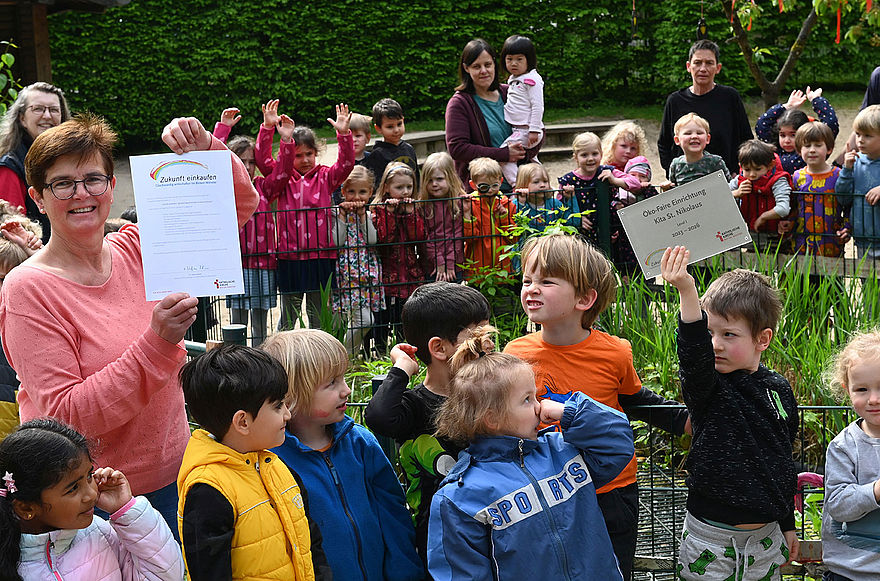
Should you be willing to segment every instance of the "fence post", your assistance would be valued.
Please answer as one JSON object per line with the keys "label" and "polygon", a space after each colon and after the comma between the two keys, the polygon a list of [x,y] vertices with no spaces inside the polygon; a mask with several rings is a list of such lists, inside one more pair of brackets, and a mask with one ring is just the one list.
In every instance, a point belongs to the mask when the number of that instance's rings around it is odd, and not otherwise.
{"label": "fence post", "polygon": [[246,345],[247,331],[247,326],[242,324],[229,324],[221,326],[222,341],[225,343],[232,343],[240,345]]}
{"label": "fence post", "polygon": [[611,208],[610,195],[610,188],[606,181],[599,181],[596,189],[598,202],[597,215],[598,237],[600,246],[610,260],[611,258],[610,210]]}
{"label": "fence post", "polygon": [[[397,467],[398,458],[397,449],[395,441],[391,438],[377,434],[374,434],[377,439],[380,446],[393,466]],[[385,375],[379,375],[373,377],[371,381],[371,398],[382,384],[387,376]]]}

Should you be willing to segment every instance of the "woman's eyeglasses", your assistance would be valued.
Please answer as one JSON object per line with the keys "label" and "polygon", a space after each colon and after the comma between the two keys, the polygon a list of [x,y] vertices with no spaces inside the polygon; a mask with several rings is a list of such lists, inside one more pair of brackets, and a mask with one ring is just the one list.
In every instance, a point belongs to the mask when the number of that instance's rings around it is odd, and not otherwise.
{"label": "woman's eyeglasses", "polygon": [[47,110],[53,117],[57,117],[61,115],[61,109],[58,107],[54,107],[52,106],[48,107],[40,105],[34,105],[27,108],[38,116],[43,116]]}
{"label": "woman's eyeglasses", "polygon": [[71,198],[75,195],[77,184],[83,184],[85,191],[92,196],[99,196],[105,193],[108,188],[112,176],[104,175],[94,175],[81,180],[60,179],[46,185],[57,199],[62,200],[66,200]]}

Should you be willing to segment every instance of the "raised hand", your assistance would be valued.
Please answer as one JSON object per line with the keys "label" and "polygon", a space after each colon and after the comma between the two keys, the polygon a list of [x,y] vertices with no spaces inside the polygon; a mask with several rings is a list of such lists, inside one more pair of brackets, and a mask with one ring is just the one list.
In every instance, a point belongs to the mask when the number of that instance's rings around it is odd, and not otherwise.
{"label": "raised hand", "polygon": [[171,150],[178,154],[182,154],[192,151],[200,151],[209,149],[212,142],[212,138],[211,133],[207,132],[199,120],[193,117],[175,118],[165,127],[162,133],[162,140]]}
{"label": "raised hand", "polygon": [[227,126],[231,128],[238,123],[241,119],[241,115],[239,115],[240,110],[234,107],[230,107],[223,110],[221,114],[220,123]]}
{"label": "raised hand", "polygon": [[390,353],[390,358],[394,367],[398,368],[405,372],[409,377],[417,373],[419,369],[419,364],[415,357],[417,348],[411,345],[405,343],[401,343],[394,346]]}
{"label": "raised hand", "polygon": [[132,495],[128,481],[122,472],[108,467],[104,467],[95,469],[93,476],[98,489],[98,497],[96,501],[96,506],[108,513],[112,514],[127,504],[131,500]]}
{"label": "raised hand", "polygon": [[275,128],[278,124],[280,120],[280,117],[278,113],[279,99],[269,100],[269,101],[261,106],[263,117],[263,125],[266,129]]}
{"label": "raised hand", "polygon": [[693,277],[689,274],[687,270],[690,254],[686,247],[680,246],[670,247],[665,250],[661,260],[661,274],[663,278],[673,286],[680,291],[684,288],[695,285]]}
{"label": "raised hand", "polygon": [[797,109],[805,102],[806,98],[804,92],[798,89],[794,89],[791,93],[788,100],[784,105],[784,109]]}
{"label": "raised hand", "polygon": [[844,159],[844,167],[847,169],[853,169],[856,160],[858,156],[858,151],[847,142],[845,150]]}
{"label": "raised hand", "polygon": [[287,143],[291,143],[295,126],[295,122],[290,117],[285,114],[282,114],[279,119],[278,130],[281,140]]}
{"label": "raised hand", "polygon": [[344,135],[349,133],[349,128],[351,117],[351,113],[348,106],[345,103],[336,104],[336,119],[327,118],[327,120],[335,129],[338,134]]}
{"label": "raised hand", "polygon": [[182,340],[186,331],[196,319],[198,299],[182,292],[177,292],[166,296],[154,306],[151,319],[151,328],[161,337],[170,343],[177,344]]}
{"label": "raised hand", "polygon": [[807,86],[805,94],[808,101],[812,102],[812,100],[822,95],[822,89],[820,88],[813,90],[808,86]]}

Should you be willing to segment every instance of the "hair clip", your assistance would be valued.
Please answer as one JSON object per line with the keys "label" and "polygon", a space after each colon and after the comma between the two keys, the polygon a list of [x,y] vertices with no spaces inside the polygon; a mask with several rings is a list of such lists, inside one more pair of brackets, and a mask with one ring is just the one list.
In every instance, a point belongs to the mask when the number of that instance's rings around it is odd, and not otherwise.
{"label": "hair clip", "polygon": [[5,497],[9,494],[17,492],[17,488],[14,481],[12,473],[7,471],[2,479],[5,483],[5,487],[0,489],[0,496]]}

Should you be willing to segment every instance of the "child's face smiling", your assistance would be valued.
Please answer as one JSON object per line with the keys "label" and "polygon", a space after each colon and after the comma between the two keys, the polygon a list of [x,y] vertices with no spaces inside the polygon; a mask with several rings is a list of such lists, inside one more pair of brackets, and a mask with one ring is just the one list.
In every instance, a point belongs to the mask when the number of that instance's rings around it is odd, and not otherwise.
{"label": "child's face smiling", "polygon": [[375,126],[376,130],[381,134],[385,142],[389,143],[391,145],[398,145],[402,139],[405,132],[405,127],[404,118],[395,119],[383,118],[381,124]]}
{"label": "child's face smiling", "polygon": [[738,317],[726,318],[707,310],[709,332],[711,336],[715,358],[715,369],[720,373],[728,373],[739,370],[743,370],[750,373],[756,371],[760,363],[761,354],[768,346],[772,332],[766,328],[757,339],[753,337],[750,326],[744,318]]}
{"label": "child's face smiling", "polygon": [[637,143],[621,138],[619,138],[614,146],[614,158],[619,165],[624,165],[631,159],[639,154],[639,147]]}
{"label": "child's face smiling", "polygon": [[285,439],[285,428],[292,415],[287,402],[283,400],[273,401],[266,400],[263,404],[255,417],[251,418],[249,446],[256,450],[269,449],[283,444]]}
{"label": "child's face smiling", "polygon": [[857,359],[847,372],[847,390],[854,410],[863,419],[862,428],[868,435],[874,438],[880,438],[880,356],[869,359]]}
{"label": "child's face smiling", "polygon": [[674,140],[682,149],[687,154],[702,154],[706,147],[710,141],[710,135],[701,124],[692,121],[687,123],[679,128],[679,132],[676,135]]}
{"label": "child's face smiling", "polygon": [[393,199],[403,199],[412,197],[413,187],[413,179],[407,175],[400,175],[396,176],[393,176],[385,186],[387,197]]}
{"label": "child's face smiling", "polygon": [[794,152],[796,148],[795,141],[796,129],[791,126],[780,126],[778,129],[778,138],[780,147],[786,152]]}
{"label": "child's face smiling", "polygon": [[351,391],[342,375],[326,379],[315,388],[309,413],[310,418],[314,421],[324,425],[329,425],[341,421],[344,417],[348,401]]}
{"label": "child's face smiling", "polygon": [[370,198],[372,195],[372,183],[364,181],[348,181],[342,191],[344,201],[351,202],[361,202],[368,203]]}
{"label": "child's face smiling", "polygon": [[528,65],[525,55],[519,54],[509,54],[505,56],[505,66],[508,72],[512,75],[521,75],[528,72]]}
{"label": "child's face smiling", "polygon": [[600,164],[602,153],[601,148],[597,145],[590,145],[576,152],[575,157],[578,167],[584,175],[590,176],[596,172]]}
{"label": "child's face smiling", "polygon": [[536,394],[536,388],[534,374],[528,366],[523,365],[517,367],[507,399],[507,420],[498,428],[499,434],[533,440],[537,439],[537,435],[540,423],[540,404]]}
{"label": "child's face smiling", "polygon": [[860,153],[864,154],[871,160],[880,158],[880,133],[865,132],[855,131],[857,147]]}
{"label": "child's face smiling", "polygon": [[41,497],[41,503],[37,505],[34,516],[22,524],[27,523],[27,533],[37,534],[60,529],[83,529],[91,525],[95,506],[98,496],[98,490],[92,474],[94,470],[91,460],[83,453],[75,465],[54,485],[43,490]]}
{"label": "child's face smiling", "polygon": [[825,142],[809,142],[803,144],[799,153],[809,168],[820,167],[824,167],[826,164],[829,152]]}

